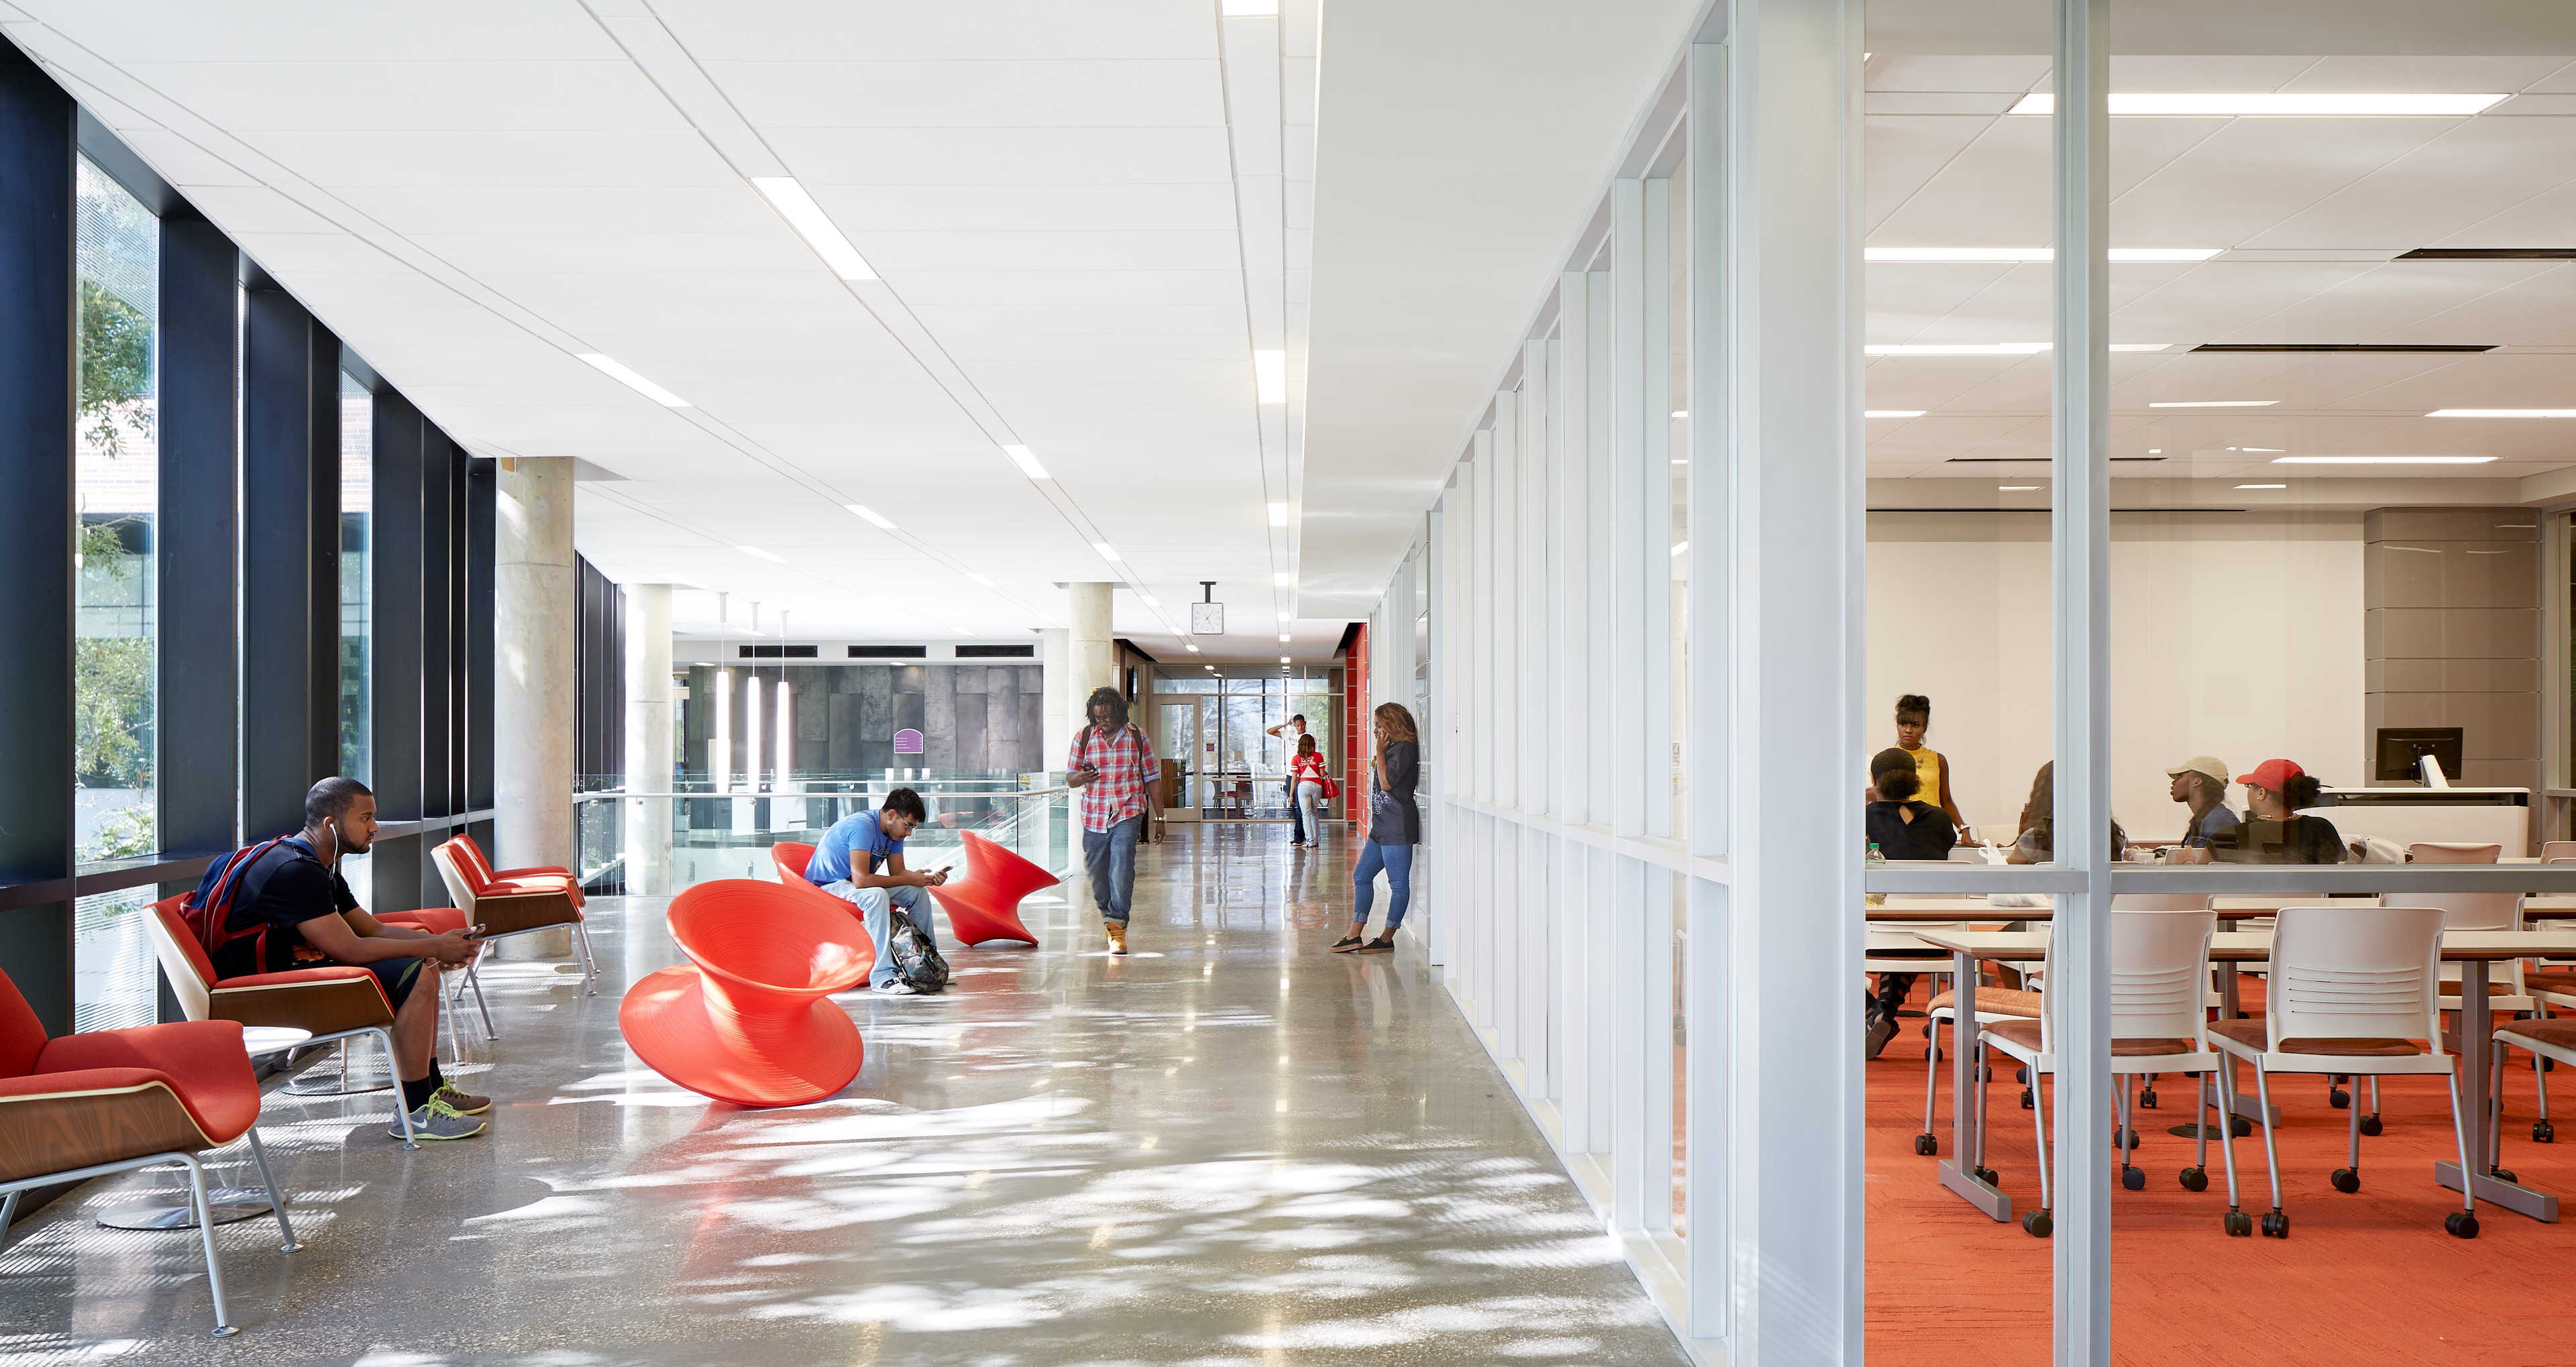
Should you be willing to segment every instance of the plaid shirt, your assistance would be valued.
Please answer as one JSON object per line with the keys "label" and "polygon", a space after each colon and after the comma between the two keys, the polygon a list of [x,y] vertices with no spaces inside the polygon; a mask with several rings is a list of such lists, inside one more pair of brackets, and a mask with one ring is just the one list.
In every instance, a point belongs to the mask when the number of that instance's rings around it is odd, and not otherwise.
{"label": "plaid shirt", "polygon": [[1159,765],[1144,734],[1132,724],[1104,738],[1088,723],[1078,731],[1067,753],[1067,771],[1079,770],[1087,762],[1098,768],[1100,776],[1079,790],[1081,821],[1086,830],[1107,830],[1126,818],[1150,813],[1143,791],[1147,783],[1159,781]]}

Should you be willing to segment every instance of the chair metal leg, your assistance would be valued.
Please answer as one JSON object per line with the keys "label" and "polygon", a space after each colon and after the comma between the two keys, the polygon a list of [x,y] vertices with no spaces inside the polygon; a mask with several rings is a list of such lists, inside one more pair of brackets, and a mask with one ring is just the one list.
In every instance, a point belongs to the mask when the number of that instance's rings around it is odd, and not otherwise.
{"label": "chair metal leg", "polygon": [[577,920],[572,923],[583,964],[585,983],[584,996],[596,996],[597,963],[587,933],[585,921]]}
{"label": "chair metal leg", "polygon": [[5,1242],[8,1228],[14,1219],[14,1212],[19,1200],[20,1193],[13,1190],[6,1195],[5,1199],[0,1199],[0,1242]]}
{"label": "chair metal leg", "polygon": [[202,1247],[205,1255],[216,1325],[209,1336],[219,1338],[234,1336],[238,1331],[229,1321],[228,1309],[213,1235],[214,1223],[201,1163],[192,1155],[181,1155],[189,1176],[192,1203],[195,1208]]}
{"label": "chair metal leg", "polygon": [[1927,1013],[1925,1034],[1926,1042],[1926,1073],[1923,1132],[1927,1134],[1935,1133],[1935,1086],[1938,1070],[1940,1023]]}
{"label": "chair metal leg", "polygon": [[301,1246],[290,1223],[282,1190],[276,1183],[254,1125],[246,1134],[255,1163],[267,1189],[272,1210],[285,1240],[279,1251],[289,1253],[300,1251]]}
{"label": "chair metal leg", "polygon": [[2348,1169],[2357,1175],[2359,1164],[2359,1144],[2362,1109],[2357,1104],[2348,1108],[2348,1133],[2347,1140],[2348,1156],[2347,1161]]}
{"label": "chair metal leg", "polygon": [[2502,1087],[2504,1059],[2511,1049],[2498,1041],[2491,1044],[2491,1064],[2486,1113],[2487,1141],[2485,1157],[2488,1171],[2492,1173],[2501,1165]]}
{"label": "chair metal leg", "polygon": [[419,1148],[411,1118],[411,1113],[400,1090],[402,1085],[398,1076],[397,1058],[389,1032],[382,1028],[372,1028],[366,1032],[376,1037],[385,1051],[389,1075],[394,1077],[398,1120],[403,1131],[405,1148],[415,1150]]}
{"label": "chair metal leg", "polygon": [[489,1014],[488,1005],[479,985],[479,959],[467,968],[467,982],[472,991],[483,1022],[487,1040],[497,1039],[497,1031]]}
{"label": "chair metal leg", "polygon": [[[2222,1070],[2216,1069],[2204,1074],[2202,1096],[2204,1137],[2208,1126],[2208,1111],[2215,1109],[2217,1127],[2221,1140],[2222,1158],[2228,1185],[2230,1211],[2241,1209],[2238,1169],[2233,1156],[2232,1138],[2233,1132],[2232,1099],[2236,1093],[2234,1057],[2229,1055]],[[2205,1151],[2205,1136],[2202,1141]]]}
{"label": "chair metal leg", "polygon": [[2455,1066],[2446,1076],[2450,1086],[2451,1106],[2456,1142],[2461,1161],[2463,1211],[2473,1214],[2475,1209],[2474,1190],[2475,1183],[2470,1177],[2474,1170],[2469,1163],[2469,1153],[2457,1070]]}
{"label": "chair metal leg", "polygon": [[2034,1068],[2030,1085],[2033,1095],[2034,1130],[2041,1197],[2040,1207],[2043,1212],[2052,1209],[2049,1169],[2049,1147],[2047,1131],[2047,1089],[2044,1085],[2048,1077]]}
{"label": "chair metal leg", "polygon": [[1958,1039],[1973,1026],[1954,1022],[1954,1047],[1964,1047],[1970,1050],[1969,1066],[1974,1110],[1974,1136],[1975,1143],[1974,1166],[1984,1167],[1987,1147],[1986,1062],[1987,1052],[1981,1037],[1972,1045],[1961,1046]]}
{"label": "chair metal leg", "polygon": [[2258,1106],[2261,1110],[2265,1151],[2270,1179],[2271,1209],[2277,1212],[2281,1209],[2282,1201],[2275,1134],[2268,1094],[2268,1072],[2257,1062],[2256,1069]]}

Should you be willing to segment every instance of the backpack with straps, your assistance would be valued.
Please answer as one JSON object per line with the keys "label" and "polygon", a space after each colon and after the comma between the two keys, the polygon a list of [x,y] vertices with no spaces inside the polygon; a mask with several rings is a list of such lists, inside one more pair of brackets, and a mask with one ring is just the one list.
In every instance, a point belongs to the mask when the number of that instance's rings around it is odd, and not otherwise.
{"label": "backpack with straps", "polygon": [[236,931],[228,927],[243,878],[260,858],[292,836],[279,836],[248,849],[237,850],[221,862],[209,866],[196,891],[188,895],[179,909],[180,917],[212,963],[218,951],[236,939],[256,936],[254,952],[255,973],[269,972],[265,947],[267,924]]}
{"label": "backpack with straps", "polygon": [[949,981],[949,968],[944,958],[926,936],[922,935],[909,915],[900,906],[888,906],[890,923],[888,952],[898,979],[921,995],[942,991]]}

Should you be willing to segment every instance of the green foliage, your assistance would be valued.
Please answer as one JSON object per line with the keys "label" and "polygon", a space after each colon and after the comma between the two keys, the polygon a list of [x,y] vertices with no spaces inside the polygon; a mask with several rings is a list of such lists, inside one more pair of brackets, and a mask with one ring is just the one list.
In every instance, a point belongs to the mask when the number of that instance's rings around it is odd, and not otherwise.
{"label": "green foliage", "polygon": [[122,441],[127,429],[149,436],[154,415],[148,401],[152,383],[152,320],[94,281],[83,277],[79,282],[80,356],[76,418],[83,437],[96,449],[113,458],[123,455]]}
{"label": "green foliage", "polygon": [[152,783],[153,753],[149,743],[153,686],[153,642],[140,637],[81,637],[75,641],[75,773],[83,787],[146,788]]}
{"label": "green foliage", "polygon": [[154,812],[152,804],[144,803],[120,810],[101,823],[90,843],[77,853],[79,861],[83,863],[136,857],[153,853],[158,848]]}

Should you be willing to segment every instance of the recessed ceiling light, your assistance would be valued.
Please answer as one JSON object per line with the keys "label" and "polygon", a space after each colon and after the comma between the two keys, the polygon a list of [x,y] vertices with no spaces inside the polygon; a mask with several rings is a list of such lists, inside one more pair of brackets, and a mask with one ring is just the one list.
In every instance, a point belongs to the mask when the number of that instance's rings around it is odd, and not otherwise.
{"label": "recessed ceiling light", "polygon": [[1291,643],[1291,636],[1287,634],[1281,634],[1278,638],[1279,642],[1284,643]]}
{"label": "recessed ceiling light", "polygon": [[1109,543],[1103,542],[1099,543],[1092,543],[1094,549],[1105,561],[1114,562],[1120,562],[1122,558]]}
{"label": "recessed ceiling light", "polygon": [[979,573],[970,572],[968,576],[971,581],[988,588],[996,587],[994,581]]}
{"label": "recessed ceiling light", "polygon": [[2148,448],[2148,455],[2162,455],[2161,448]]}
{"label": "recessed ceiling light", "polygon": [[1146,606],[1158,608],[1159,604],[1157,599],[1149,593],[1140,593],[1140,599]]}
{"label": "recessed ceiling light", "polygon": [[1274,584],[1278,586],[1292,586],[1297,581],[1294,572],[1279,572],[1274,574]]}
{"label": "recessed ceiling light", "polygon": [[1221,14],[1226,17],[1243,17],[1274,16],[1279,13],[1279,0],[1222,0]]}
{"label": "recessed ceiling light", "polygon": [[1194,644],[1186,644],[1186,649],[1192,653],[1197,653],[1200,649]]}
{"label": "recessed ceiling light", "polygon": [[679,408],[690,407],[689,403],[605,354],[595,353],[581,353],[576,358],[666,407]]}
{"label": "recessed ceiling light", "polygon": [[2044,486],[1997,486],[2000,491],[2035,491]]}
{"label": "recessed ceiling light", "polygon": [[2576,409],[2443,409],[2427,413],[2426,417],[2492,418],[2565,418],[2576,417]]}
{"label": "recessed ceiling light", "polygon": [[2472,456],[2288,456],[2278,457],[2270,463],[2279,464],[2475,464],[2491,462],[2498,458],[2490,455]]}
{"label": "recessed ceiling light", "polygon": [[[2046,247],[1867,247],[1864,253],[1866,261],[1883,263],[1992,264],[2047,263],[2053,261],[2053,249]],[[2214,248],[2109,248],[2108,259],[2116,263],[2195,263],[2209,260],[2226,249]]]}
{"label": "recessed ceiling light", "polygon": [[1671,557],[1679,557],[1688,550],[1689,541],[1685,540],[1672,546],[1670,552]]}
{"label": "recessed ceiling light", "polygon": [[1864,347],[1864,354],[1874,356],[1984,356],[2029,355],[2050,350],[2049,342],[2027,343],[1869,345]]}
{"label": "recessed ceiling light", "polygon": [[2150,402],[2147,407],[2155,409],[2242,407],[2272,406],[2280,402],[2276,400],[2257,401],[2184,401]]}
{"label": "recessed ceiling light", "polygon": [[1270,502],[1268,506],[1269,525],[1276,527],[1286,527],[1289,523],[1289,505],[1284,502]]}
{"label": "recessed ceiling light", "polygon": [[2208,343],[2191,348],[2194,352],[2231,353],[2480,353],[2496,350],[2495,344],[2409,344],[2305,343]]}
{"label": "recessed ceiling light", "polygon": [[1281,664],[1285,665],[1291,663],[1291,657],[1283,656],[1279,658]]}
{"label": "recessed ceiling light", "polygon": [[2274,483],[2251,483],[2247,484],[2240,484],[2234,487],[2241,490],[2277,490],[2286,489],[2286,484]]}
{"label": "recessed ceiling light", "polygon": [[1914,418],[1924,416],[1927,410],[1866,410],[1864,416],[1868,418]]}
{"label": "recessed ceiling light", "polygon": [[879,277],[798,181],[792,177],[752,177],[750,181],[839,277],[846,280],[873,280]]}
{"label": "recessed ceiling light", "polygon": [[853,503],[844,505],[847,510],[881,528],[889,530],[895,529],[895,524],[864,505]]}
{"label": "recessed ceiling light", "polygon": [[1001,447],[1007,456],[1032,480],[1048,480],[1050,476],[1027,445],[1009,444]]}
{"label": "recessed ceiling light", "polygon": [[1286,403],[1285,353],[1281,350],[1255,349],[1253,356],[1258,402],[1265,405]]}
{"label": "recessed ceiling light", "polygon": [[1670,417],[1674,419],[1687,419],[1689,415],[1688,410],[1671,410]]}
{"label": "recessed ceiling light", "polygon": [[[2113,93],[2108,96],[2109,112],[2114,115],[2260,117],[2464,116],[2477,114],[2508,97],[2501,93],[2414,93],[2408,92],[2318,93],[2249,92],[2245,93]],[[2025,96],[2008,111],[2013,114],[2042,115],[2053,113],[2053,94],[2036,93]]]}
{"label": "recessed ceiling light", "polygon": [[768,561],[776,563],[786,563],[785,558],[752,545],[738,545],[737,550],[743,553]]}

